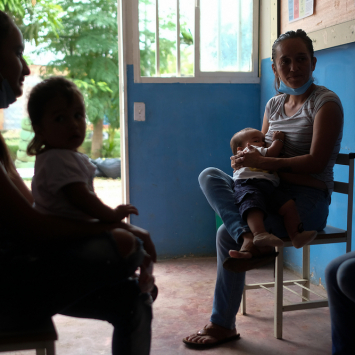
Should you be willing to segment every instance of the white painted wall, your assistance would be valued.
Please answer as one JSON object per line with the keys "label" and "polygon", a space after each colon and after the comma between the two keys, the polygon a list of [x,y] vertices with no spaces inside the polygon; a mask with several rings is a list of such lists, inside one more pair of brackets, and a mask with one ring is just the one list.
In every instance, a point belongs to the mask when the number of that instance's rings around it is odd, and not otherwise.
{"label": "white painted wall", "polygon": [[271,57],[271,6],[272,2],[269,0],[260,0],[260,36],[259,34],[260,42],[260,60]]}

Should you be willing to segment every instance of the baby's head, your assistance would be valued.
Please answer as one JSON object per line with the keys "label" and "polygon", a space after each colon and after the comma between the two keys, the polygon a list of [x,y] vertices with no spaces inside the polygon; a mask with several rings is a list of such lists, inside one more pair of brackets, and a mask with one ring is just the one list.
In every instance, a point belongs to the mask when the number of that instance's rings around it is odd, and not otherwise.
{"label": "baby's head", "polygon": [[246,148],[248,143],[255,146],[261,147],[265,147],[265,138],[264,134],[260,131],[253,128],[246,128],[236,133],[235,133],[230,142],[230,144],[233,154],[236,155],[238,150],[242,150]]}
{"label": "baby's head", "polygon": [[60,76],[47,79],[36,85],[31,91],[28,102],[28,111],[34,132],[35,136],[28,146],[27,153],[31,155],[35,155],[46,149],[66,149],[75,150],[84,142],[86,129],[85,108],[83,97],[77,86],[72,82]]}

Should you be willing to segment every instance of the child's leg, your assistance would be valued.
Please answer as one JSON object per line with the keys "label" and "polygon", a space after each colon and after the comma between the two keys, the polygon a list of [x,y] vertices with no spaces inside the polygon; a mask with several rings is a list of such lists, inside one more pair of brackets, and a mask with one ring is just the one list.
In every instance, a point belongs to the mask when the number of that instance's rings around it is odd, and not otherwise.
{"label": "child's leg", "polygon": [[282,246],[283,244],[282,240],[273,235],[266,232],[264,224],[264,218],[268,209],[268,201],[270,197],[270,191],[274,189],[272,183],[264,179],[250,179],[246,180],[236,180],[234,188],[234,194],[235,202],[243,219],[246,220],[249,227],[254,237],[253,242],[256,247],[273,246]]}
{"label": "child's leg", "polygon": [[[147,294],[148,298],[147,302],[152,303],[156,299],[158,292],[158,287],[154,284],[153,267],[153,263],[150,258],[146,252],[144,252],[146,256],[143,262],[140,266],[140,271],[139,275],[135,273],[130,277],[137,278],[139,286],[141,290],[142,294]],[[140,244],[137,239],[132,233],[127,231],[123,229],[116,229],[111,232],[114,240],[115,240],[119,253],[126,259],[136,251]]]}
{"label": "child's leg", "polygon": [[118,251],[121,255],[121,256],[125,258],[128,257],[135,252],[139,245],[135,236],[130,232],[126,230],[122,229],[116,229],[111,232],[114,240],[117,246]]}
{"label": "child's leg", "polygon": [[246,219],[249,227],[254,236],[253,244],[259,247],[266,246],[282,246],[283,244],[282,240],[273,235],[266,232],[264,224],[264,213],[261,209],[255,208],[251,208],[253,209],[248,210]]}
{"label": "child's leg", "polygon": [[251,209],[247,211],[247,223],[251,231],[254,235],[266,232],[264,225],[264,213],[261,209],[255,208],[251,208]]}
{"label": "child's leg", "polygon": [[283,216],[285,227],[294,247],[296,248],[300,248],[308,244],[313,240],[314,240],[317,235],[317,231],[304,231],[294,200],[289,200],[283,205],[281,207],[278,212],[281,216]]}

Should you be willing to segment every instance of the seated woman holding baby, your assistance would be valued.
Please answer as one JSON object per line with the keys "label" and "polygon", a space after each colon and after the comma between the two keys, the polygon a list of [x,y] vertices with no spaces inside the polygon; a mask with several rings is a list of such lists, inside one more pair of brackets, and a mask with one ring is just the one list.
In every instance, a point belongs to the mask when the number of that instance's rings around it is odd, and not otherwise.
{"label": "seated woman holding baby", "polygon": [[[280,157],[264,156],[251,146],[247,151],[241,150],[231,157],[231,166],[235,171],[247,167],[277,172],[280,178],[280,183],[277,189],[294,202],[305,231],[320,231],[325,227],[329,210],[330,198],[333,188],[333,168],[341,143],[343,127],[343,110],[340,100],[336,94],[322,86],[314,85],[312,74],[316,66],[317,60],[314,56],[312,41],[302,29],[282,34],[272,45],[272,69],[275,75],[275,86],[278,92],[266,105],[261,132],[265,135],[266,146],[270,146],[273,142],[274,133],[278,131],[285,133]],[[248,225],[246,220],[242,218],[234,197],[234,182],[231,176],[215,168],[207,168],[198,176],[201,188],[212,208],[220,216],[224,223],[217,232],[217,274],[212,313],[209,323],[201,330],[183,339],[187,345],[198,347],[210,347],[239,338],[236,328],[236,316],[240,304],[245,281],[245,271],[261,265],[265,260],[269,261],[276,257],[272,247],[259,242],[254,243],[254,235]],[[264,222],[266,231],[272,230],[272,235],[281,238],[288,236],[281,214],[268,214]],[[223,267],[223,262],[230,256],[228,270]]]}

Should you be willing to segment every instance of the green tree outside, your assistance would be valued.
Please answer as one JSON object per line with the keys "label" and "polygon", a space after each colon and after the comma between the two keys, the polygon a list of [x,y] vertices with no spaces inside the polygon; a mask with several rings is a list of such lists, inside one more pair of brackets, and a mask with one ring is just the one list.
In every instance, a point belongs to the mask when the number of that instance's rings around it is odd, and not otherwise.
{"label": "green tree outside", "polygon": [[63,28],[58,35],[51,30],[39,40],[45,47],[40,51],[50,51],[56,54],[62,54],[63,58],[51,62],[47,67],[46,72],[47,76],[60,71],[76,83],[84,95],[86,104],[87,119],[93,124],[94,130],[92,140],[91,154],[93,158],[101,156],[102,143],[103,121],[105,117],[109,122],[109,142],[113,144],[115,131],[119,126],[118,66],[118,55],[117,4],[116,0],[93,0],[89,1],[57,0],[56,4],[62,7],[63,12],[60,18]]}
{"label": "green tree outside", "polygon": [[0,0],[0,10],[4,11],[13,16],[15,22],[22,32],[25,41],[34,41],[38,44],[39,37],[51,30],[54,35],[57,36],[59,31],[63,28],[60,19],[60,14],[62,11],[62,7],[50,0],[42,0],[38,2],[34,0]]}
{"label": "green tree outside", "polygon": [[[93,124],[94,129],[91,150],[93,159],[97,157],[102,153],[107,156],[115,149],[115,134],[119,126],[118,59],[117,0],[39,0],[0,0],[0,9],[7,11],[13,15],[17,24],[21,29],[25,39],[42,45],[37,53],[42,54],[48,51],[63,57],[50,63],[46,68],[44,75],[48,76],[59,72],[63,74],[69,79],[75,82],[84,94],[88,121]],[[175,62],[176,42],[163,37],[160,41],[160,65],[162,74],[172,72]],[[149,46],[141,47],[141,63],[142,75],[154,75],[155,69],[155,53]],[[176,31],[176,25],[172,14],[159,20],[163,30]],[[185,23],[181,23],[181,42],[191,46],[194,40]],[[155,41],[155,32],[147,29],[140,33],[140,42],[149,40],[153,45]],[[103,145],[102,138],[104,118],[109,122],[109,140]],[[151,21],[140,13],[140,21]],[[152,4],[152,0],[140,0],[148,5]],[[190,71],[194,71],[192,63]]]}
{"label": "green tree outside", "polygon": [[[152,15],[155,11],[155,0],[139,0],[139,37],[140,59],[140,70],[142,76],[156,76],[156,70],[155,61],[156,51],[155,46],[156,42],[155,23],[155,19]],[[160,70],[160,74],[174,74],[176,71],[176,41],[175,37],[176,31],[176,9],[170,9],[171,12],[165,15],[159,15],[159,27],[160,31],[159,46]],[[193,37],[188,24],[181,13],[180,16],[180,43],[186,49],[193,48]],[[188,50],[181,50],[181,66],[183,74],[188,75],[193,75],[194,67],[193,59],[188,58]]]}

